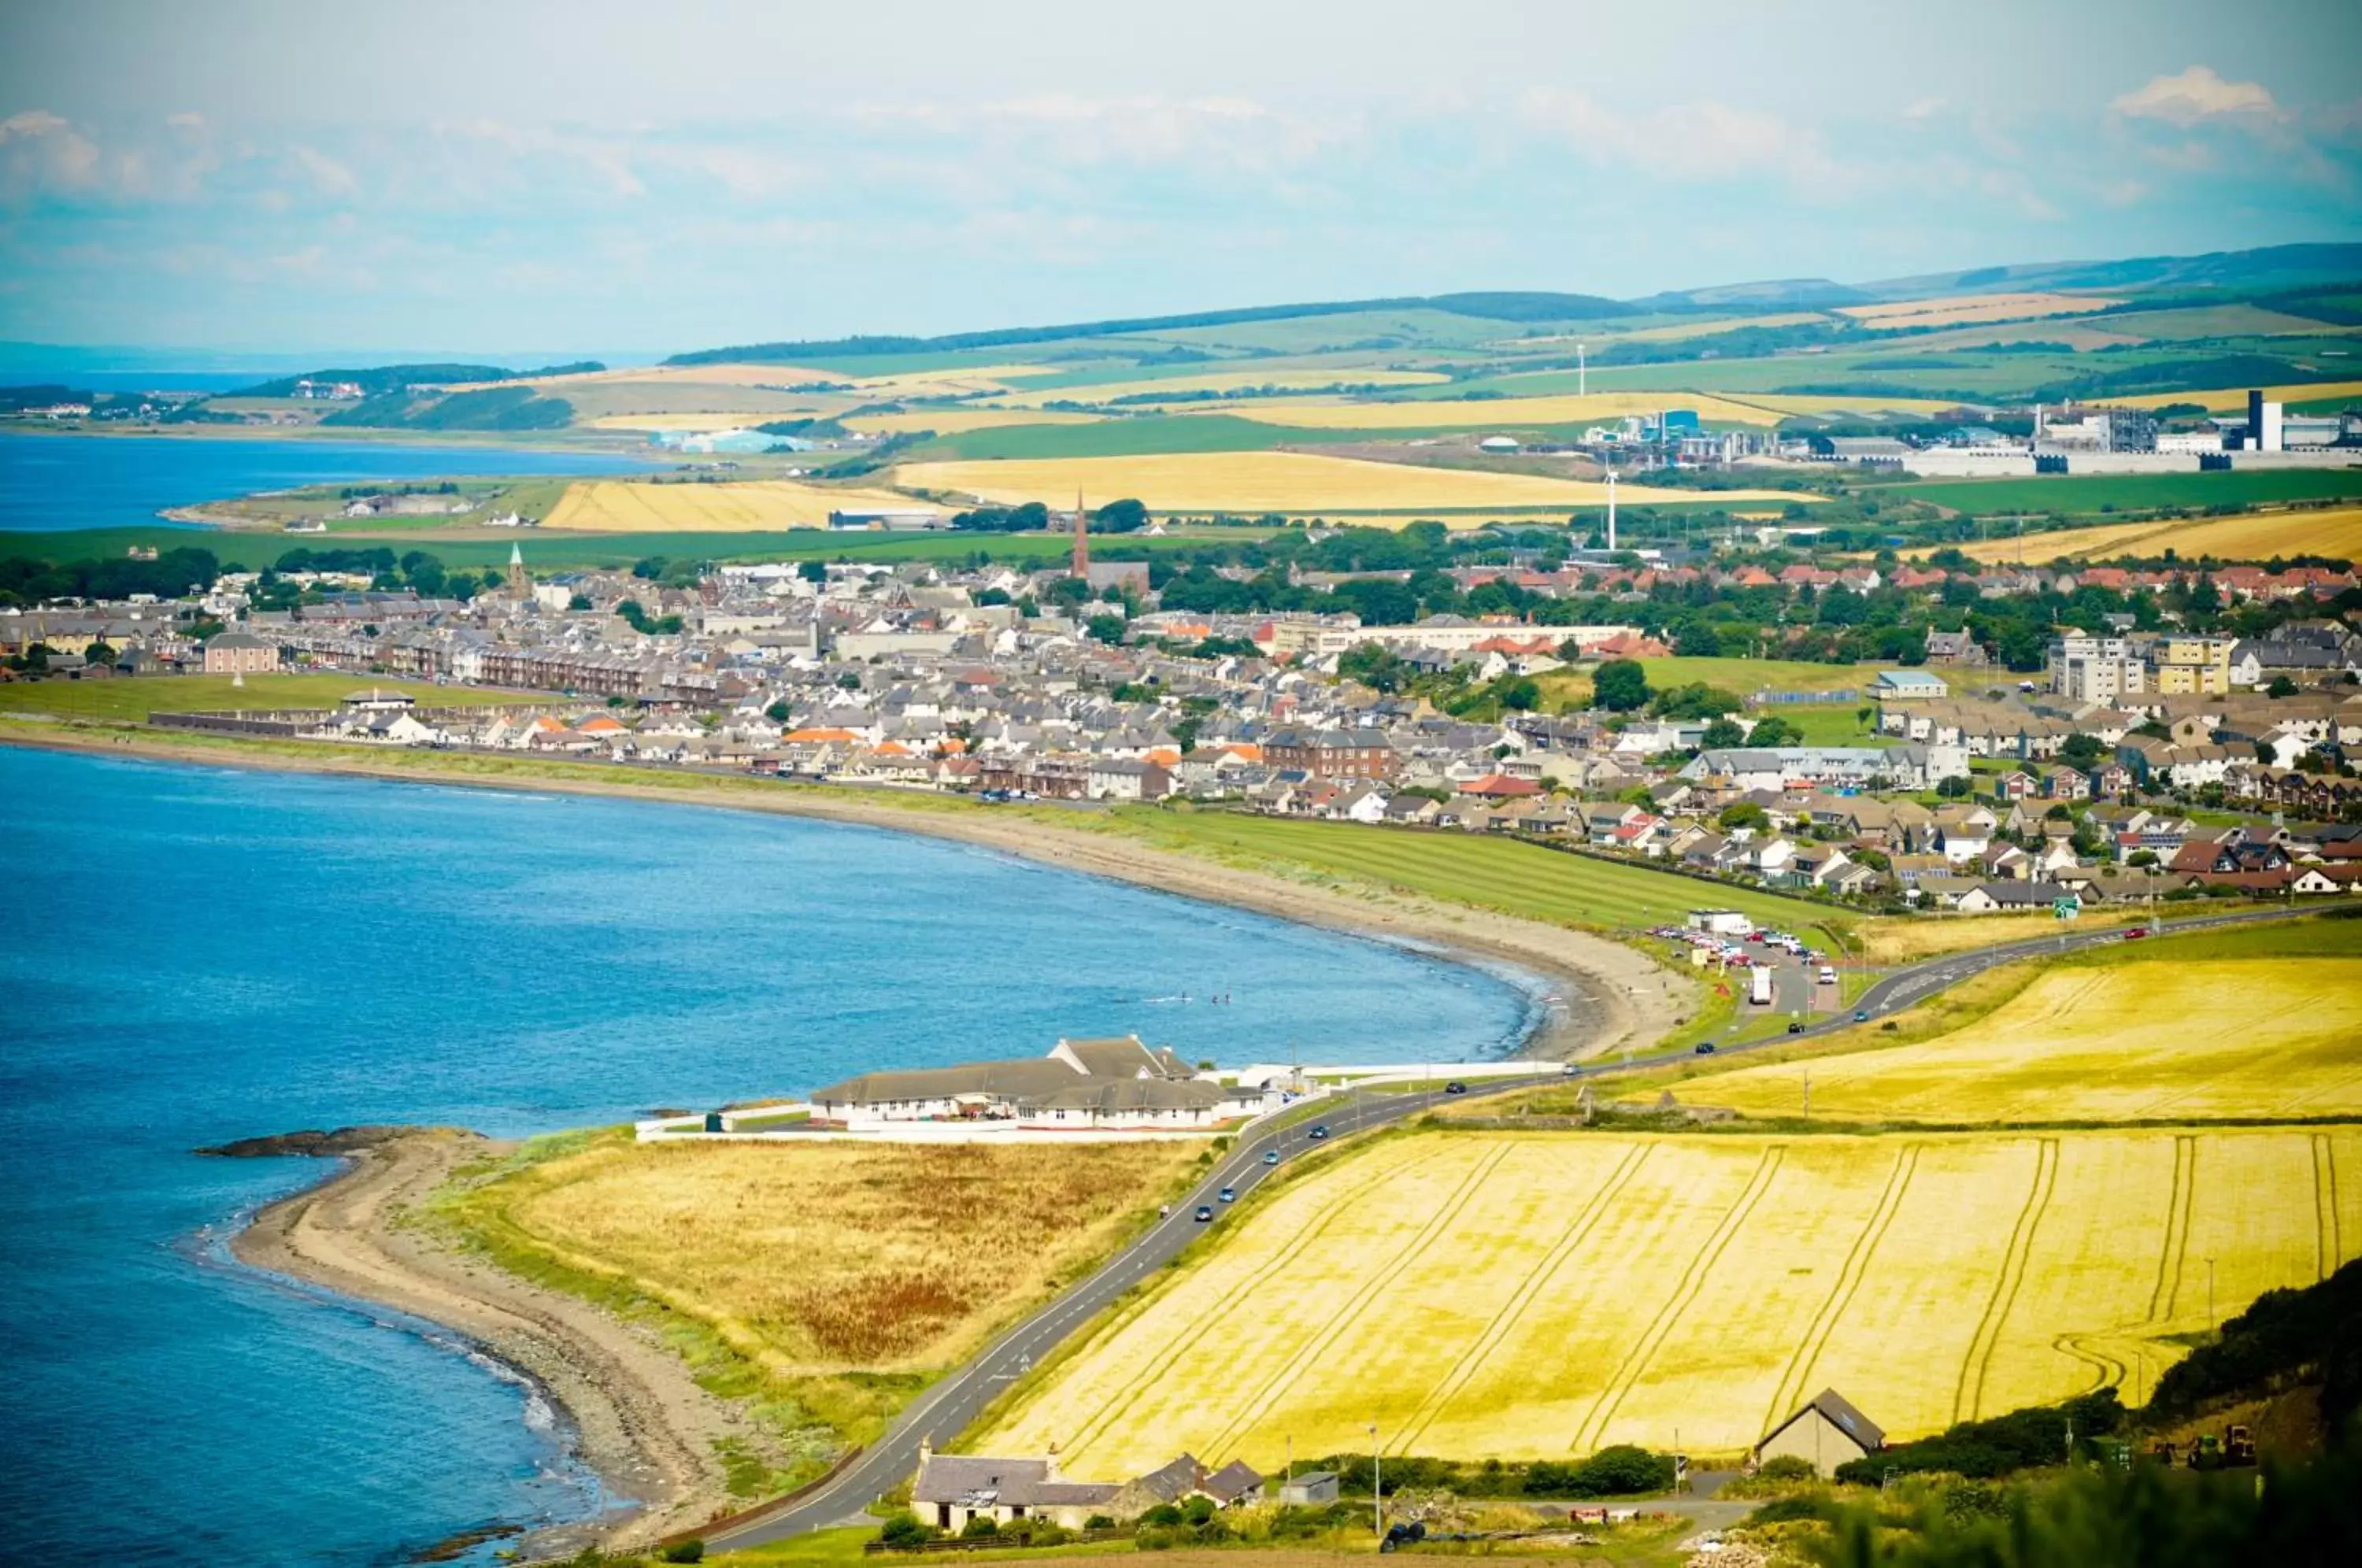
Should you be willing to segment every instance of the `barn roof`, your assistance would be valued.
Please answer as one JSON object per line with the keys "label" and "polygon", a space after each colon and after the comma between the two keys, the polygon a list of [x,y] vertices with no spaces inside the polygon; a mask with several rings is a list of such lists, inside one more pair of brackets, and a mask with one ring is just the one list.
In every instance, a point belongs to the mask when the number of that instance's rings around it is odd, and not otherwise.
{"label": "barn roof", "polygon": [[1861,1445],[1865,1452],[1874,1452],[1883,1447],[1885,1442],[1884,1430],[1831,1387],[1822,1391],[1765,1436],[1758,1446],[1769,1442],[1809,1412],[1816,1410]]}

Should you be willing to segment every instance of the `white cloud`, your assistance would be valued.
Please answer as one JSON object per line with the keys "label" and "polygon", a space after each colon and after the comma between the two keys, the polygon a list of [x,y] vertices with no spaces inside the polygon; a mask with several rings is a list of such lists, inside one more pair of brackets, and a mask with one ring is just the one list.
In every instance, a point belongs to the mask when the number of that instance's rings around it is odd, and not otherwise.
{"label": "white cloud", "polygon": [[320,193],[332,197],[349,197],[359,193],[359,182],[349,168],[311,147],[299,145],[293,149],[293,155],[298,164]]}
{"label": "white cloud", "polygon": [[1942,112],[1948,106],[1947,100],[1939,96],[1930,96],[1921,98],[1905,106],[1901,116],[1909,121],[1925,121]]}
{"label": "white cloud", "polygon": [[1536,88],[1526,94],[1519,108],[1528,124],[1555,132],[1595,163],[1644,162],[1668,179],[1710,180],[1761,171],[1780,172],[1794,182],[1825,184],[1846,173],[1817,131],[1771,114],[1714,101],[1669,105],[1636,115],[1614,109],[1582,93]]}
{"label": "white cloud", "polygon": [[2193,64],[2177,75],[2158,75],[2138,89],[2119,95],[2109,105],[2113,112],[2130,118],[2158,119],[2184,128],[2209,120],[2254,125],[2276,123],[2286,116],[2271,93],[2257,82],[2227,82],[2210,67]]}

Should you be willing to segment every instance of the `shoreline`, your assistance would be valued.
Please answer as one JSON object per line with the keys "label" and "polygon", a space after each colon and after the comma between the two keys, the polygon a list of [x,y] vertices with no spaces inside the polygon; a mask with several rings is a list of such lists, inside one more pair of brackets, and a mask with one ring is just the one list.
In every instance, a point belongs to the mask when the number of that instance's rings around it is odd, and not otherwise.
{"label": "shoreline", "polygon": [[[319,1181],[259,1209],[227,1243],[238,1264],[443,1327],[546,1395],[570,1430],[571,1451],[632,1513],[533,1529],[529,1550],[569,1553],[588,1544],[626,1549],[700,1526],[747,1505],[729,1494],[713,1440],[750,1434],[743,1411],[698,1386],[686,1364],[651,1335],[583,1299],[541,1287],[456,1248],[404,1218],[465,1162],[512,1147],[458,1129],[406,1129],[370,1146],[320,1151],[339,1164]],[[1031,818],[858,801],[781,784],[773,797],[566,777],[500,779],[374,765],[370,756],[304,758],[239,752],[236,742],[207,745],[40,722],[0,724],[0,744],[103,756],[744,810],[931,836],[1180,897],[1217,902],[1467,966],[1513,988],[1527,1002],[1525,1034],[1505,1055],[1567,1060],[1650,1043],[1671,1027],[1679,1004],[1671,982],[1650,959],[1602,937],[1398,895],[1366,900],[1151,848],[1087,828],[1063,829]]]}
{"label": "shoreline", "polygon": [[1053,867],[1424,952],[1484,972],[1503,964],[1549,981],[1561,1000],[1508,1055],[1555,1061],[1580,1060],[1651,1044],[1686,1019],[1698,1002],[1683,990],[1685,982],[1637,950],[1593,933],[1389,890],[1359,895],[1165,851],[1083,825],[1072,829],[980,808],[929,808],[941,796],[914,796],[911,805],[847,798],[845,790],[790,784],[728,790],[675,785],[577,777],[490,778],[416,765],[389,767],[364,750],[350,759],[241,752],[239,742],[181,743],[128,728],[105,729],[35,719],[0,725],[0,745],[100,756],[504,791],[588,796],[767,813],[924,835],[969,845]]}
{"label": "shoreline", "polygon": [[409,1129],[371,1147],[343,1152],[326,1178],[259,1209],[228,1241],[230,1256],[244,1266],[438,1326],[542,1394],[561,1416],[561,1443],[601,1478],[609,1505],[632,1505],[628,1517],[585,1519],[532,1529],[525,1539],[537,1549],[568,1554],[592,1543],[624,1548],[702,1524],[744,1504],[729,1496],[712,1440],[746,1437],[752,1427],[739,1409],[697,1386],[685,1364],[652,1337],[579,1298],[536,1286],[447,1244],[406,1217],[461,1165],[513,1146],[447,1127]]}

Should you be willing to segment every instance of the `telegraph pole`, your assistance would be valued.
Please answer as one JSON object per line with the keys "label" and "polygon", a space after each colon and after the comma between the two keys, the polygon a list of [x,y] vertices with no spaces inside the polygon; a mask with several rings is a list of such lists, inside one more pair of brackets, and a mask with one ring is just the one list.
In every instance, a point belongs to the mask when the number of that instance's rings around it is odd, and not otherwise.
{"label": "telegraph pole", "polygon": [[1378,1442],[1378,1428],[1374,1421],[1368,1426],[1372,1445],[1374,1506],[1374,1523],[1376,1535],[1382,1541],[1385,1535],[1383,1512],[1382,1462]]}

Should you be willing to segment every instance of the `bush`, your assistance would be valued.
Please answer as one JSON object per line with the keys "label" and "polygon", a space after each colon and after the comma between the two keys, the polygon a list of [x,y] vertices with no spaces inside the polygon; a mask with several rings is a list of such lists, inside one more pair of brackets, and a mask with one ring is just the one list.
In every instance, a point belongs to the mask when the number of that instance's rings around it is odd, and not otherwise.
{"label": "bush", "polygon": [[668,1563],[698,1563],[703,1560],[705,1550],[704,1542],[700,1539],[691,1539],[665,1548],[661,1559]]}
{"label": "bush", "polygon": [[1791,1481],[1816,1478],[1817,1473],[1811,1462],[1796,1455],[1778,1455],[1760,1465],[1756,1473],[1758,1478],[1774,1481]]}
{"label": "bush", "polygon": [[1145,1511],[1141,1517],[1140,1523],[1143,1529],[1175,1527],[1185,1522],[1181,1508],[1168,1503],[1159,1505]]}
{"label": "bush", "polygon": [[1824,1505],[1817,1496],[1799,1496],[1773,1499],[1754,1509],[1747,1518],[1746,1524],[1754,1526],[1809,1519],[1820,1517]]}
{"label": "bush", "polygon": [[990,1515],[977,1515],[970,1518],[961,1532],[961,1539],[972,1540],[996,1537],[999,1532],[998,1522]]}
{"label": "bush", "polygon": [[889,1518],[879,1531],[877,1540],[889,1550],[906,1550],[934,1538],[937,1532],[909,1513],[903,1513]]}
{"label": "bush", "polygon": [[1116,1528],[1117,1522],[1112,1517],[1102,1514],[1098,1514],[1089,1517],[1085,1523],[1084,1529],[1093,1531]]}
{"label": "bush", "polygon": [[1674,1481],[1674,1467],[1671,1456],[1655,1454],[1635,1445],[1624,1444],[1605,1448],[1575,1468],[1570,1479],[1572,1496],[1602,1496],[1644,1493],[1670,1489]]}

